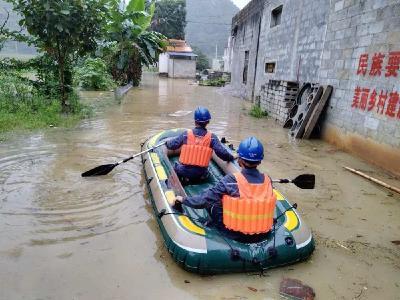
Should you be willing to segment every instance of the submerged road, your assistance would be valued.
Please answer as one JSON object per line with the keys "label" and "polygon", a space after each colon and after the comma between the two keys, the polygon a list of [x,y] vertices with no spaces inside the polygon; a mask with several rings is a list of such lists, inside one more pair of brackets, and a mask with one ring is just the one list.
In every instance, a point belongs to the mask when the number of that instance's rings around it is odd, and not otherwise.
{"label": "submerged road", "polygon": [[[129,92],[122,102],[100,107],[96,117],[82,122],[73,129],[54,128],[31,134],[21,134],[0,144],[0,299],[170,299],[279,299],[279,283],[283,277],[296,278],[313,287],[319,299],[400,299],[400,247],[390,241],[400,240],[400,196],[341,169],[344,164],[392,183],[397,181],[380,170],[321,141],[293,141],[288,139],[287,132],[271,120],[251,118],[242,100],[217,93],[215,88],[192,86],[185,80],[159,79],[156,75],[145,74],[142,86]],[[316,241],[316,250],[308,262],[267,271],[262,278],[257,274],[240,274],[202,277],[185,272],[174,263],[165,248],[152,211],[143,177],[140,159],[121,166],[105,177],[82,179],[80,173],[94,166],[119,160],[140,151],[140,142],[166,128],[192,126],[192,116],[174,111],[192,111],[198,104],[209,107],[213,115],[210,129],[218,135],[237,141],[253,134],[263,141],[266,150],[265,161],[260,168],[274,178],[294,177],[302,173],[315,173],[317,177],[316,190],[300,190],[293,186],[285,185],[278,187],[292,203],[297,202],[299,211],[313,231]],[[111,97],[106,93],[85,93],[89,101],[101,103]]]}

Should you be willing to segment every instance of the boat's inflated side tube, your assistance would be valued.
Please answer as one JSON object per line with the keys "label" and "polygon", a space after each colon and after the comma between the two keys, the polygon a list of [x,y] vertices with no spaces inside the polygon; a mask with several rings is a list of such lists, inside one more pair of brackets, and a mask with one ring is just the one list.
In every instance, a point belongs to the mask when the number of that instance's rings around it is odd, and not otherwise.
{"label": "boat's inflated side tube", "polygon": [[211,133],[208,132],[205,136],[201,137],[199,136],[195,136],[192,130],[187,130],[187,143],[182,146],[181,152],[179,160],[181,164],[188,165],[203,167],[208,167],[210,161],[212,157],[213,149],[210,147],[211,143]]}

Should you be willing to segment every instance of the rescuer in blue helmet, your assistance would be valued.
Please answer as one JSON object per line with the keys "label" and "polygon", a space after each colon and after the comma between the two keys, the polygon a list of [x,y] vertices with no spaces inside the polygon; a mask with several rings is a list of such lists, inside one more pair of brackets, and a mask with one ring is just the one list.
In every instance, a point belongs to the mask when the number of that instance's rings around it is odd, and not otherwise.
{"label": "rescuer in blue helmet", "polygon": [[[242,170],[236,173],[227,175],[223,178],[213,187],[201,194],[191,197],[185,197],[177,196],[175,204],[177,208],[181,204],[198,209],[207,209],[214,225],[220,230],[225,232],[233,236],[253,235],[263,234],[267,232],[271,229],[275,210],[276,200],[276,196],[273,191],[272,182],[269,176],[262,174],[257,168],[264,157],[264,149],[262,143],[254,137],[249,137],[241,142],[238,149],[238,162]],[[243,205],[232,205],[237,201],[243,201]],[[261,218],[264,222],[257,222]],[[258,209],[253,209],[256,204]],[[259,214],[260,210],[264,213]]]}
{"label": "rescuer in blue helmet", "polygon": [[240,158],[246,162],[252,162],[258,164],[263,160],[264,156],[264,149],[262,143],[259,141],[254,137],[249,137],[241,142],[237,150],[239,158]]}
{"label": "rescuer in blue helmet", "polygon": [[194,114],[194,118],[195,122],[202,123],[208,123],[211,119],[211,115],[208,109],[203,107],[199,107],[195,110]]}
{"label": "rescuer in blue helmet", "polygon": [[208,176],[208,166],[214,151],[218,157],[225,161],[229,162],[234,160],[233,155],[223,146],[215,135],[207,131],[207,126],[211,119],[211,115],[208,109],[203,107],[198,107],[194,113],[195,128],[187,130],[177,137],[167,141],[166,146],[168,149],[173,150],[181,149],[179,162],[175,164],[174,168],[183,185],[198,183],[205,180]]}

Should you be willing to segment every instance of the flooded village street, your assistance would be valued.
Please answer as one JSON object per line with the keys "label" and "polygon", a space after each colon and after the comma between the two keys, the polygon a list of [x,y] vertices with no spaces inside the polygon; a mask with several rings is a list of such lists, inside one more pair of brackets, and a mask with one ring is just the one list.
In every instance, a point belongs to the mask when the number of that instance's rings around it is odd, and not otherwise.
{"label": "flooded village street", "polygon": [[[270,119],[257,119],[250,117],[244,101],[217,92],[216,88],[193,86],[188,81],[159,78],[156,74],[146,73],[140,88],[132,89],[121,102],[101,108],[94,118],[86,120],[71,129],[51,128],[47,130],[11,137],[0,144],[0,299],[56,299],[239,299],[279,299],[279,284],[283,277],[296,278],[313,287],[318,299],[400,299],[400,246],[391,242],[400,239],[400,196],[344,170],[342,166],[355,168],[395,185],[399,182],[386,173],[320,140],[289,140],[287,131]],[[263,274],[241,274],[210,276],[198,276],[182,270],[171,258],[165,246],[152,210],[145,182],[140,159],[124,164],[105,177],[84,179],[80,173],[97,165],[116,161],[140,151],[140,142],[166,128],[192,127],[192,114],[170,116],[177,111],[193,111],[198,104],[208,107],[214,117],[209,128],[220,137],[225,137],[235,143],[252,134],[264,142],[266,154],[260,169],[274,178],[292,178],[303,173],[316,174],[316,189],[302,190],[290,185],[276,186],[292,203],[298,203],[298,211],[312,230],[316,241],[316,248],[310,259],[304,262],[267,271]],[[103,101],[104,94],[89,94],[93,101]]]}

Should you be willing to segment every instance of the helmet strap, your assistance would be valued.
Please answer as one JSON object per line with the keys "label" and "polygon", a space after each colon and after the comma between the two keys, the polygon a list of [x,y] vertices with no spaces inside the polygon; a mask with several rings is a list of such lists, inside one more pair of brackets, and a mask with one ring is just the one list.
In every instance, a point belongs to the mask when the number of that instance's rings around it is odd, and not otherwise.
{"label": "helmet strap", "polygon": [[197,127],[203,128],[205,129],[209,123],[209,121],[203,122],[199,122],[195,121],[196,128]]}

